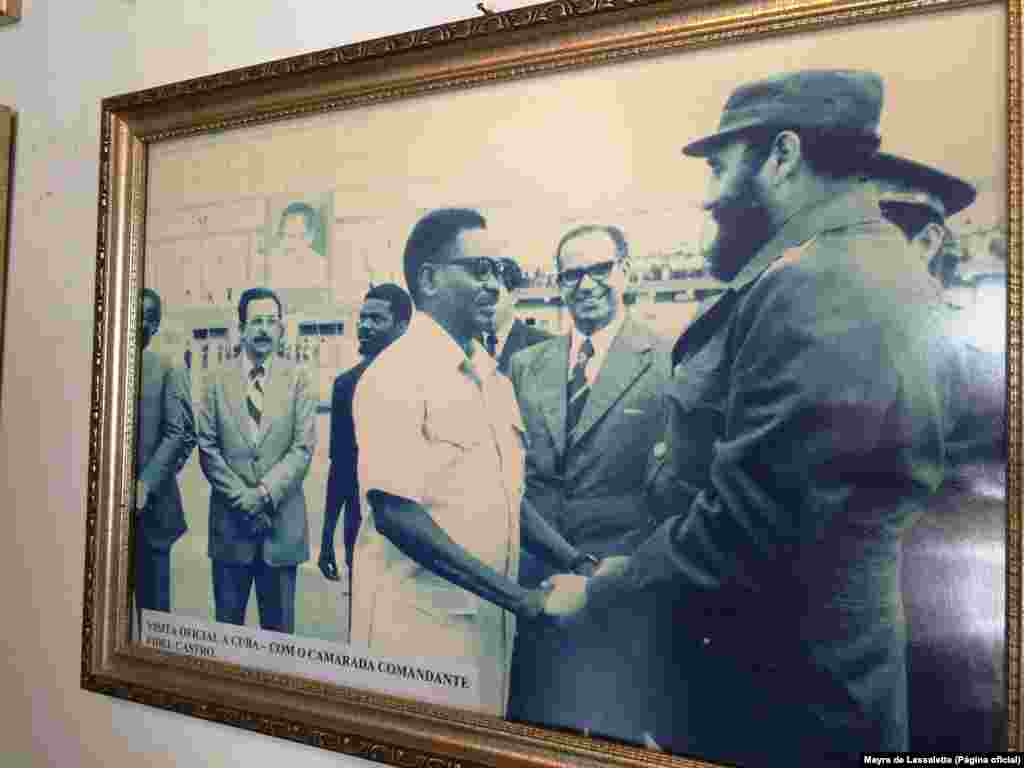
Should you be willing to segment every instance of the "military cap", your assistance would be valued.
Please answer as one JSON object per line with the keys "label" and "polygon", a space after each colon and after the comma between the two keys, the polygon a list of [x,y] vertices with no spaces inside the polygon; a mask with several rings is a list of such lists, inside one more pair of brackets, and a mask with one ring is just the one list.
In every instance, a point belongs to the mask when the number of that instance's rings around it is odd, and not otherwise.
{"label": "military cap", "polygon": [[868,169],[868,174],[878,187],[880,195],[879,202],[884,211],[897,209],[902,206],[914,206],[928,209],[943,219],[956,214],[974,202],[977,193],[974,186],[962,179],[943,172],[933,167],[895,155],[880,152],[873,157]]}
{"label": "military cap", "polygon": [[805,70],[775,76],[739,86],[727,100],[716,132],[684,146],[684,154],[699,157],[707,154],[723,143],[750,129],[766,127],[780,128],[809,128],[846,135],[877,139],[883,96],[883,84],[879,75],[868,71],[846,70]]}

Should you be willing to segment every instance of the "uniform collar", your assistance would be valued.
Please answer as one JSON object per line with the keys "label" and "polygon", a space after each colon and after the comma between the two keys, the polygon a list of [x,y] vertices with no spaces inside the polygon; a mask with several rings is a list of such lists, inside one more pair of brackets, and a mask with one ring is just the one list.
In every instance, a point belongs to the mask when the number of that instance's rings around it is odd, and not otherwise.
{"label": "uniform collar", "polygon": [[464,369],[471,366],[484,379],[495,370],[495,362],[476,338],[471,340],[471,354],[468,356],[447,331],[433,318],[425,312],[416,312],[412,318],[407,336],[413,336],[420,349],[424,350],[424,359],[435,361],[441,369]]}
{"label": "uniform collar", "polygon": [[830,230],[845,228],[856,224],[876,221],[882,218],[876,197],[872,195],[866,185],[861,185],[849,191],[807,206],[793,214],[784,224],[774,237],[769,240],[727,286],[728,291],[739,291],[759,276],[789,249],[803,244],[817,235]]}

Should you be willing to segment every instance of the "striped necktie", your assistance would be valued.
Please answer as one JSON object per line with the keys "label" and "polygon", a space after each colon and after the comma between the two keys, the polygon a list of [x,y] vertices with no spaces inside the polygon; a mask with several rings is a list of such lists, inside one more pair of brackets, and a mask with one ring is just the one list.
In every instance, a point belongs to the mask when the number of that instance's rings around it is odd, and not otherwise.
{"label": "striped necktie", "polygon": [[566,437],[567,446],[574,442],[574,432],[581,416],[589,393],[590,386],[585,374],[587,364],[595,352],[590,338],[586,337],[578,352],[577,356],[567,388]]}
{"label": "striped necktie", "polygon": [[255,431],[259,431],[261,418],[263,410],[263,377],[266,370],[260,365],[255,365],[250,372],[250,379],[246,401],[248,411],[254,425]]}

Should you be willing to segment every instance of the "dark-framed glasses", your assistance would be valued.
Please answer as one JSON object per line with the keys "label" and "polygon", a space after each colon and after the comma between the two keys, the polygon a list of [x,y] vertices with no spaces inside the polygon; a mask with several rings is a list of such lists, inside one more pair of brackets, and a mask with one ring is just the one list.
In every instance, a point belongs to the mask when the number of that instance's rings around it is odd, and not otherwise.
{"label": "dark-framed glasses", "polygon": [[506,283],[514,268],[518,273],[518,269],[513,262],[511,268],[508,260],[483,257],[473,257],[469,258],[458,258],[449,260],[445,264],[456,265],[466,270],[477,280],[483,281],[493,275],[499,280]]}
{"label": "dark-framed glasses", "polygon": [[616,261],[607,261],[585,267],[571,269],[560,271],[557,276],[558,287],[564,290],[576,290],[585,276],[589,276],[595,281],[603,285],[607,283],[612,274],[617,263]]}

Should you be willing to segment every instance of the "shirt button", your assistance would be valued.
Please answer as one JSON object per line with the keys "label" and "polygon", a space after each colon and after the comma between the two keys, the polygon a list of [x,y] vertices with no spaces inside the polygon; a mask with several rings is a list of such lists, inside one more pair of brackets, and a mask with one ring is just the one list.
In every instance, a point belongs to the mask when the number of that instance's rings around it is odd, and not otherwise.
{"label": "shirt button", "polygon": [[664,458],[667,454],[667,446],[665,442],[659,442],[654,444],[653,449],[653,455],[656,460],[660,460]]}

